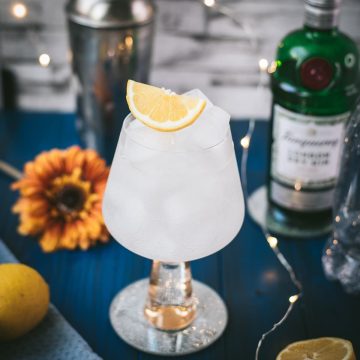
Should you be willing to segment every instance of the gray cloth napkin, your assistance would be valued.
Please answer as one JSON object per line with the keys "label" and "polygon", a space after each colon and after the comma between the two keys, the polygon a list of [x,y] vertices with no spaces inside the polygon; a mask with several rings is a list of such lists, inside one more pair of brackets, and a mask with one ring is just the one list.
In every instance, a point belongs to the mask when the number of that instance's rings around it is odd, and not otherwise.
{"label": "gray cloth napkin", "polygon": [[[53,305],[50,305],[47,315],[41,323],[33,330],[24,336],[14,341],[7,343],[0,343],[0,359],[3,360],[99,360],[101,358],[93,352],[85,341],[71,326],[63,317]],[[18,262],[17,260],[0,239],[0,263]]]}

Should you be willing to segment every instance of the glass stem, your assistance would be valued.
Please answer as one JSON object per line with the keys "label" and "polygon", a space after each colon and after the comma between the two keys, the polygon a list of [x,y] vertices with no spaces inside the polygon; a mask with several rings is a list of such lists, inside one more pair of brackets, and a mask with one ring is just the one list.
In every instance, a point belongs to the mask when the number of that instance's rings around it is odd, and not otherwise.
{"label": "glass stem", "polygon": [[192,280],[190,266],[189,262],[172,263],[157,261],[153,261],[147,300],[144,311],[146,319],[155,327],[161,330],[173,331],[185,328],[194,320],[196,311],[196,305],[192,293]]}

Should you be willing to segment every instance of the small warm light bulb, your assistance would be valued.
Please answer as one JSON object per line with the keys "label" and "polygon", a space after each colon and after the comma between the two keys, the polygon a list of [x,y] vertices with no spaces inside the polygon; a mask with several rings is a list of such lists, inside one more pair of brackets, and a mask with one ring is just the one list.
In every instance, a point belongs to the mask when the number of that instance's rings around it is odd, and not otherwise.
{"label": "small warm light bulb", "polygon": [[70,64],[73,60],[73,53],[71,49],[68,49],[66,55],[67,60]]}
{"label": "small warm light bulb", "polygon": [[335,218],[335,220],[337,223],[340,222],[341,219],[339,215],[338,214]]}
{"label": "small warm light bulb", "polygon": [[250,137],[247,135],[243,137],[240,141],[241,146],[245,149],[248,149],[250,144]]}
{"label": "small warm light bulb", "polygon": [[259,60],[258,64],[261,71],[267,71],[269,64],[267,59],[263,58]]}
{"label": "small warm light bulb", "polygon": [[330,256],[332,253],[331,249],[327,249],[325,253],[326,253],[326,255]]}
{"label": "small warm light bulb", "polygon": [[44,53],[40,55],[38,60],[39,60],[40,65],[43,67],[47,67],[50,63],[51,59],[49,55],[45,53]]}
{"label": "small warm light bulb", "polygon": [[298,300],[299,296],[297,295],[293,295],[289,297],[289,302],[293,304],[294,303]]}
{"label": "small warm light bulb", "polygon": [[334,239],[333,242],[334,245],[337,245],[338,244],[338,240],[336,239]]}
{"label": "small warm light bulb", "polygon": [[276,61],[272,61],[269,67],[268,66],[268,70],[267,70],[269,74],[271,74],[275,72],[277,68],[277,63]]}
{"label": "small warm light bulb", "polygon": [[204,5],[208,7],[213,7],[215,4],[215,0],[204,0]]}
{"label": "small warm light bulb", "polygon": [[295,182],[294,187],[296,191],[300,191],[302,187],[300,182]]}
{"label": "small warm light bulb", "polygon": [[132,36],[129,35],[125,37],[125,42],[126,48],[131,49],[133,45],[133,40]]}
{"label": "small warm light bulb", "polygon": [[28,10],[25,4],[21,3],[17,3],[13,5],[11,11],[14,17],[21,19],[27,16],[28,12]]}
{"label": "small warm light bulb", "polygon": [[278,242],[277,238],[272,236],[268,236],[267,239],[267,240],[271,248],[275,248],[277,246]]}

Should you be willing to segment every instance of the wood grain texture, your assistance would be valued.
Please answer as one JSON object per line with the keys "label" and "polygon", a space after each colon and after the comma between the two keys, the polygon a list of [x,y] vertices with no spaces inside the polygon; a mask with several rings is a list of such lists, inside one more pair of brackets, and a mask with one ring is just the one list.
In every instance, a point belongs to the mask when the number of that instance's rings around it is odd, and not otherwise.
{"label": "wood grain texture", "polygon": [[[108,315],[109,305],[116,293],[131,282],[149,275],[150,262],[129,252],[113,240],[109,244],[97,246],[86,252],[78,251],[60,251],[53,254],[43,254],[34,239],[19,236],[16,231],[18,219],[9,211],[17,196],[9,190],[10,179],[0,174],[0,236],[21,261],[38,269],[50,285],[52,301],[70,323],[85,339],[96,352],[106,360],[154,360],[159,358],[138,352],[122,342],[111,328]],[[289,296],[295,292],[286,273],[280,266],[257,226],[246,216],[242,231],[230,245],[218,253],[192,263],[193,276],[214,288],[224,299],[229,309],[230,321],[223,337],[208,349],[196,354],[178,359],[197,360],[253,360],[257,342],[263,332],[269,329],[282,315],[286,309]],[[317,336],[339,336],[352,340],[356,351],[360,354],[360,315],[359,298],[346,295],[338,284],[326,281],[321,267],[320,258],[325,238],[304,241],[282,240],[280,246],[304,283],[304,299],[297,304],[288,321],[265,342],[260,360],[273,360],[278,352],[290,342]],[[73,115],[25,113],[3,114],[0,118],[0,158],[8,161],[19,168],[41,151],[55,147],[64,148],[77,142]],[[266,122],[258,122],[250,151],[249,172],[249,186],[252,191],[265,182],[266,144],[268,126]],[[239,140],[246,132],[246,122],[232,122],[232,130],[238,161],[241,154]]]}

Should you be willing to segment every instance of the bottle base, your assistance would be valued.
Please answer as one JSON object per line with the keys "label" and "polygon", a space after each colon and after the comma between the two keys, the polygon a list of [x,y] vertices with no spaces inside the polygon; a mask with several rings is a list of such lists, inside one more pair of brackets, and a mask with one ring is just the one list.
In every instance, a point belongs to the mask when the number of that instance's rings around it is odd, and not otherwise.
{"label": "bottle base", "polygon": [[313,238],[329,234],[332,230],[331,211],[328,216],[323,216],[316,220],[316,214],[311,222],[303,217],[309,217],[309,214],[304,215],[283,210],[271,204],[268,204],[268,209],[266,217],[266,226],[269,231],[277,235],[295,238]]}

